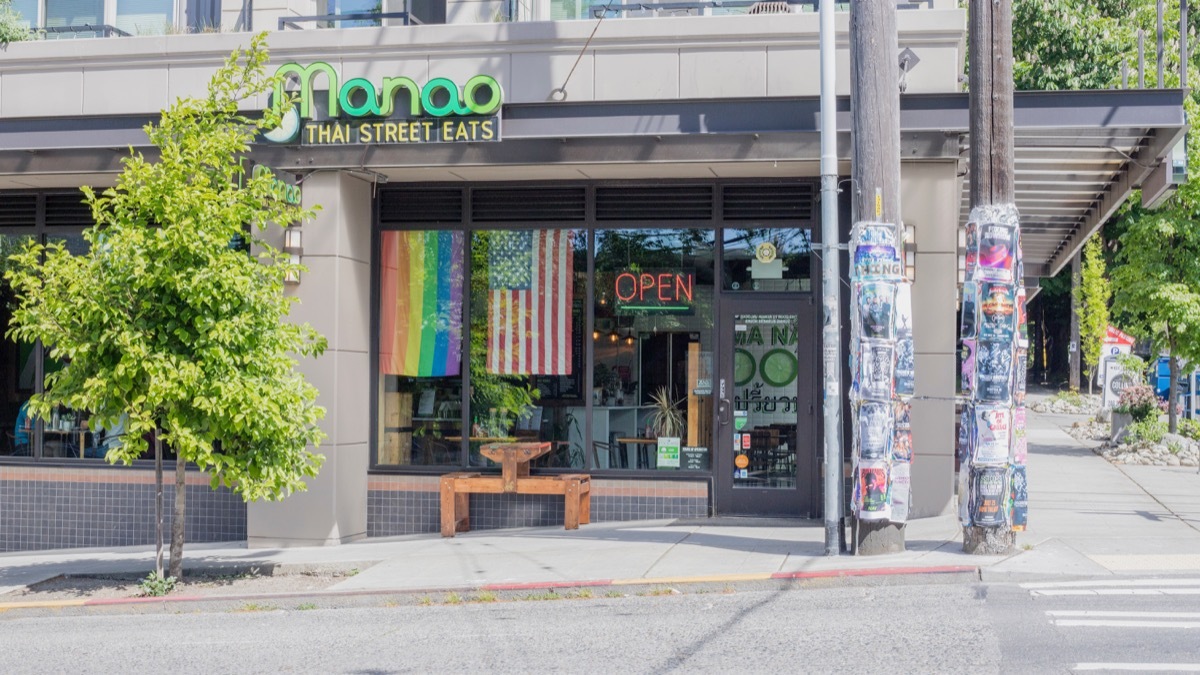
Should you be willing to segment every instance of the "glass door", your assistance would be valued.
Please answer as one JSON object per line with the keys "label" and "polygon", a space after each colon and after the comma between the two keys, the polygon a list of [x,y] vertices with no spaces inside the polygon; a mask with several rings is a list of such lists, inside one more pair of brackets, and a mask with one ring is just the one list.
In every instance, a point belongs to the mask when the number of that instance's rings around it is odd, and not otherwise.
{"label": "glass door", "polygon": [[808,516],[816,512],[816,474],[814,398],[819,328],[813,320],[811,296],[782,300],[738,297],[736,302],[724,304],[721,319],[721,361],[717,387],[717,434],[714,470],[715,479],[714,508],[718,515]]}

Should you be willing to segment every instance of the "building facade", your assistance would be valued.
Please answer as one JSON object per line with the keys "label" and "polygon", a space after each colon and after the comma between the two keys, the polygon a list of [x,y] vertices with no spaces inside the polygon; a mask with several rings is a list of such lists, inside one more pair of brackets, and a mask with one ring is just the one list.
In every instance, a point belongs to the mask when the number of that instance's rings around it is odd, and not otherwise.
{"label": "building facade", "polygon": [[[489,468],[478,447],[499,438],[552,442],[535,471],[592,473],[594,521],[747,515],[817,517],[821,507],[821,258],[818,180],[818,27],[812,2],[726,14],[700,2],[685,16],[664,16],[652,6],[594,8],[551,0],[546,3],[448,2],[363,22],[320,20],[312,3],[221,7],[221,33],[17,43],[0,53],[0,242],[9,247],[28,237],[80,247],[89,218],[77,187],[110,185],[128,148],[147,150],[142,126],[179,95],[200,95],[219,61],[250,38],[231,29],[269,28],[272,67],[283,68],[301,99],[292,127],[256,145],[251,155],[323,209],[302,230],[304,275],[288,290],[300,299],[292,317],[315,325],[330,341],[325,355],[298,366],[322,393],[327,461],[307,491],[279,503],[245,503],[197,477],[189,503],[189,541],[247,540],[251,546],[341,543],[361,538],[437,531],[439,474]],[[966,14],[951,0],[928,0],[897,12],[901,49],[913,56],[902,74],[902,208],[911,232],[915,358],[913,518],[953,512],[957,292],[965,167],[966,97],[962,90]],[[0,531],[4,550],[150,543],[153,476],[148,467],[109,467],[102,461],[106,433],[84,426],[84,411],[25,422],[23,404],[55,366],[41,345],[0,346],[0,416],[7,432],[0,454]],[[1026,273],[1045,275],[1140,182],[1139,168],[1164,157],[1184,128],[1178,91],[1019,99],[1017,124],[1029,130],[1026,207],[1033,220]],[[561,498],[481,494],[471,500],[475,528],[561,524]],[[837,16],[843,242],[850,226],[847,14]],[[1062,173],[1053,162],[1058,140],[1117,149],[1137,162],[1091,157],[1102,168]],[[191,23],[191,4],[171,20]],[[338,4],[321,11],[367,9]]]}

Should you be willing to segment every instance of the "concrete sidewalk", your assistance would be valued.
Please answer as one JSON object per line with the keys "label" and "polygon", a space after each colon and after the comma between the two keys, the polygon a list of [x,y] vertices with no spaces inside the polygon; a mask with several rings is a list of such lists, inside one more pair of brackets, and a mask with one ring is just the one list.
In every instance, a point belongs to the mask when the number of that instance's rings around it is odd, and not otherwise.
{"label": "concrete sidewalk", "polygon": [[[378,539],[334,547],[247,550],[243,545],[188,545],[186,556],[187,569],[243,567],[251,565],[307,565],[364,563],[362,572],[335,585],[331,591],[412,591],[515,586],[560,586],[598,584],[712,582],[797,577],[977,570],[987,580],[1146,573],[1200,572],[1200,478],[1192,468],[1113,466],[1064,432],[1059,426],[1080,418],[1029,415],[1030,529],[1018,536],[1019,553],[1009,557],[969,556],[961,552],[960,528],[953,517],[922,519],[908,523],[905,553],[868,557],[825,557],[820,522],[734,519],[597,523],[572,531],[550,528],[470,532],[446,540],[435,534]],[[4,593],[62,574],[143,573],[153,567],[152,547],[0,554],[0,606]]]}

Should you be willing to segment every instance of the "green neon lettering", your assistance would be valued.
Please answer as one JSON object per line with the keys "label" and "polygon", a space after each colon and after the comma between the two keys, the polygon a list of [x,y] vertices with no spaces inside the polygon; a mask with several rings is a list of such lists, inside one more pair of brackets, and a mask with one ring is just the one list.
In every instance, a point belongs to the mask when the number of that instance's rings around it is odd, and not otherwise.
{"label": "green neon lettering", "polygon": [[[379,115],[380,111],[377,94],[373,84],[364,78],[355,78],[348,81],[341,87],[338,98],[342,110],[355,117],[361,117],[368,114]],[[351,99],[352,94],[356,89],[364,92],[367,97],[362,106],[354,105]]]}
{"label": "green neon lettering", "polygon": [[[461,115],[469,114],[470,110],[461,104],[457,85],[452,81],[446,78],[434,78],[427,83],[422,90],[421,97],[421,103],[427,113],[437,117],[444,117],[453,113]],[[440,89],[444,89],[448,95],[448,102],[443,106],[437,106],[432,100],[434,93]]]}
{"label": "green neon lettering", "polygon": [[380,101],[380,115],[389,116],[393,113],[396,93],[402,89],[408,92],[412,116],[419,116],[421,112],[421,92],[415,81],[406,77],[388,77],[383,79],[383,88]]}
{"label": "green neon lettering", "polygon": [[[475,114],[484,115],[493,113],[500,107],[502,98],[500,85],[493,77],[486,75],[478,75],[468,80],[464,88],[463,97],[466,107]],[[475,94],[478,89],[484,86],[488,87],[490,91],[490,96],[486,103],[477,103]]]}
{"label": "green neon lettering", "polygon": [[330,117],[338,117],[338,97],[331,92],[338,91],[339,77],[330,64],[322,62],[315,62],[306,67],[294,62],[290,62],[281,66],[276,72],[276,80],[274,88],[274,104],[277,110],[285,98],[286,73],[296,74],[300,81],[299,98],[299,111],[301,117],[312,119],[311,108],[313,92],[313,81],[317,73],[323,73],[327,76],[328,87],[330,92],[328,104]]}

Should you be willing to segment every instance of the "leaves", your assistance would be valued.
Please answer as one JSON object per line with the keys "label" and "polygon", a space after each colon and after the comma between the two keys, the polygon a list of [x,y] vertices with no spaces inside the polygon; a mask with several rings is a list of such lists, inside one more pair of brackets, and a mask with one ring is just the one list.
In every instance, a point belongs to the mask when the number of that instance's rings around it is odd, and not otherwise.
{"label": "leaves", "polygon": [[[294,268],[288,257],[259,236],[267,228],[311,218],[312,213],[273,199],[270,176],[247,177],[239,161],[271,116],[253,120],[238,113],[238,102],[270,89],[264,34],[254,37],[248,49],[234,52],[213,77],[207,98],[178,100],[145,130],[162,157],[153,164],[137,153],[125,158],[115,187],[99,192],[82,189],[97,224],[83,234],[91,246],[88,254],[73,256],[60,244],[26,246],[12,258],[13,266],[6,273],[18,300],[8,337],[28,342],[40,340],[67,366],[47,376],[45,393],[30,400],[31,414],[46,416],[56,404],[89,411],[106,428],[128,414],[126,442],[108,455],[109,462],[131,462],[146,450],[144,435],[157,429],[179,457],[210,473],[214,485],[227,485],[247,499],[277,499],[304,487],[303,478],[316,475],[323,458],[307,450],[324,437],[317,425],[325,411],[315,404],[317,391],[295,372],[294,356],[321,355],[327,342],[310,327],[287,322],[293,298],[285,297],[283,278]],[[254,256],[229,246],[250,225]]]}
{"label": "leaves", "polygon": [[1110,317],[1109,304],[1112,294],[1112,288],[1107,276],[1107,272],[1103,251],[1103,240],[1101,234],[1094,234],[1084,246],[1080,283],[1075,292],[1078,308],[1080,332],[1081,354],[1085,369],[1090,372],[1099,365]]}

